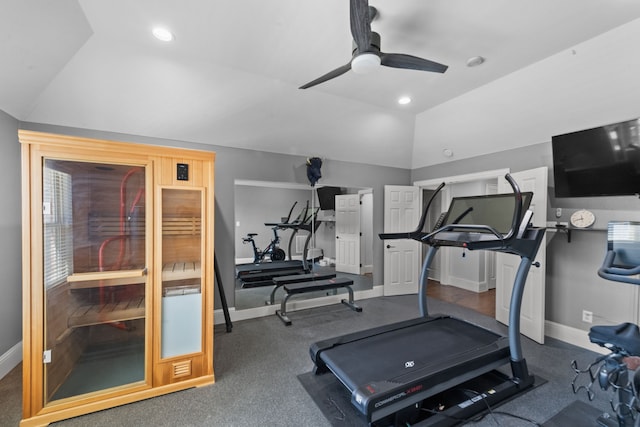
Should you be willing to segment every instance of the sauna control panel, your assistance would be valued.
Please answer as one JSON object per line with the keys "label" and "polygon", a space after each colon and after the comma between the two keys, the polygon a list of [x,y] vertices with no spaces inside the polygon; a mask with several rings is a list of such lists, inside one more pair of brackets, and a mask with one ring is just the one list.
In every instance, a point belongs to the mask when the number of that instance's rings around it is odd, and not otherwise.
{"label": "sauna control panel", "polygon": [[177,180],[184,181],[188,181],[189,179],[189,173],[188,166],[190,165],[183,163],[177,163]]}

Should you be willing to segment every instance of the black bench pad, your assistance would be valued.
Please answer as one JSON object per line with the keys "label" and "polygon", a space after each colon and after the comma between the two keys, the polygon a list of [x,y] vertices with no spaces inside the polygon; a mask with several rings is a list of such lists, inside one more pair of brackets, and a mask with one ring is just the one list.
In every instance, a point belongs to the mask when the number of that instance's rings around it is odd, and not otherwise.
{"label": "black bench pad", "polygon": [[265,301],[265,305],[273,305],[275,302],[275,295],[277,290],[281,287],[285,285],[294,283],[307,282],[317,280],[330,279],[336,277],[336,273],[317,273],[300,274],[288,275],[276,277],[272,279],[273,284],[275,285],[271,291],[269,300]]}
{"label": "black bench pad", "polygon": [[285,291],[285,296],[281,303],[281,310],[276,310],[276,314],[288,327],[293,322],[288,318],[286,310],[286,305],[289,298],[294,295],[310,292],[336,289],[341,288],[346,288],[349,296],[348,299],[342,299],[342,303],[346,305],[356,312],[361,312],[362,308],[356,305],[353,297],[354,293],[351,287],[353,280],[340,277],[341,278],[336,278],[289,284],[282,286]]}
{"label": "black bench pad", "polygon": [[317,280],[309,282],[295,283],[284,285],[285,292],[289,294],[296,294],[308,292],[327,290],[350,286],[353,285],[353,280],[345,278],[331,278],[333,279]]}
{"label": "black bench pad", "polygon": [[291,275],[276,277],[272,279],[274,284],[280,286],[289,284],[319,280],[329,279],[337,277],[335,273],[309,273],[307,274]]}

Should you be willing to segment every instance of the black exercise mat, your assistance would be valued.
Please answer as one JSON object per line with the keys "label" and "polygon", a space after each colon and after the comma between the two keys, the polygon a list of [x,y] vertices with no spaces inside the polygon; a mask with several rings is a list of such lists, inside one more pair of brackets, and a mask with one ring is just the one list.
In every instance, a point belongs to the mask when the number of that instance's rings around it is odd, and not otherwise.
{"label": "black exercise mat", "polygon": [[[319,375],[310,372],[296,376],[328,421],[335,427],[366,427],[367,423],[365,418],[351,403],[351,395],[335,376],[330,373]],[[534,374],[535,379],[534,386],[530,388],[523,393],[501,402],[494,409],[511,400],[522,396],[528,392],[546,383],[546,380]],[[545,424],[544,427],[547,427],[590,426],[590,424]]]}
{"label": "black exercise mat", "polygon": [[303,374],[298,375],[298,379],[308,393],[312,398],[327,420],[335,427],[358,427],[367,426],[366,420],[350,402],[351,395],[343,385],[331,374],[316,375],[311,372]]}
{"label": "black exercise mat", "polygon": [[559,412],[543,424],[543,427],[566,427],[570,426],[591,427],[596,427],[599,425],[597,419],[603,412],[582,401],[574,401]]}

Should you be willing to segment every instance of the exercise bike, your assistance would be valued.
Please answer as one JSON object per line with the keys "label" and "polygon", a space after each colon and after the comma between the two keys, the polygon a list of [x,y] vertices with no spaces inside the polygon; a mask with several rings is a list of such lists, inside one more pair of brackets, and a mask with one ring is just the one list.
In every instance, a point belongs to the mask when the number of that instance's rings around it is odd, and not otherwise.
{"label": "exercise bike", "polygon": [[259,233],[248,233],[246,237],[242,238],[244,244],[251,243],[254,255],[253,263],[255,264],[263,262],[263,261],[268,254],[271,261],[283,261],[286,257],[285,251],[279,247],[280,239],[277,230],[291,224],[289,222],[293,211],[298,202],[296,200],[292,205],[286,218],[282,218],[282,222],[273,224],[269,223],[265,223],[265,225],[272,225],[273,238],[267,247],[262,251],[257,248],[254,238]]}
{"label": "exercise bike", "polygon": [[[600,356],[585,369],[579,369],[575,360],[571,364],[575,374],[572,384],[574,394],[585,389],[589,400],[593,400],[595,393],[593,389],[596,385],[605,390],[611,389],[615,393],[611,400],[611,406],[615,414],[615,418],[603,413],[597,420],[599,426],[610,427],[640,427],[640,368],[631,374],[627,362],[627,358],[640,356],[640,331],[637,325],[632,323],[623,323],[611,326],[597,325],[592,327],[589,332],[589,341],[610,350],[609,354]],[[640,285],[640,226],[640,222],[616,222],[608,223],[607,255],[597,274],[604,279],[636,285]],[[589,374],[589,383],[585,386],[576,386],[578,378],[585,374]]]}
{"label": "exercise bike", "polygon": [[254,255],[253,263],[262,263],[268,254],[270,261],[283,261],[286,257],[285,251],[279,247],[280,238],[277,232],[278,227],[276,226],[272,227],[273,233],[273,238],[267,247],[261,251],[256,245],[254,237],[258,235],[257,233],[248,233],[247,236],[242,238],[244,244],[251,243]]}

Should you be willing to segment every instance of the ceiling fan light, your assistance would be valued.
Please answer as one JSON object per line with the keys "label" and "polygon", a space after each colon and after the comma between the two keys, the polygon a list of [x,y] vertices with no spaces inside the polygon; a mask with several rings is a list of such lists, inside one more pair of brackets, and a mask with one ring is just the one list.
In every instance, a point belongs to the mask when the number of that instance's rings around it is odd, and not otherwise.
{"label": "ceiling fan light", "polygon": [[172,32],[167,29],[163,27],[156,27],[152,29],[152,34],[159,40],[165,42],[169,42],[173,40],[174,36]]}
{"label": "ceiling fan light", "polygon": [[381,62],[380,57],[372,53],[362,53],[354,58],[351,63],[351,68],[355,73],[360,74],[367,74],[379,68]]}

